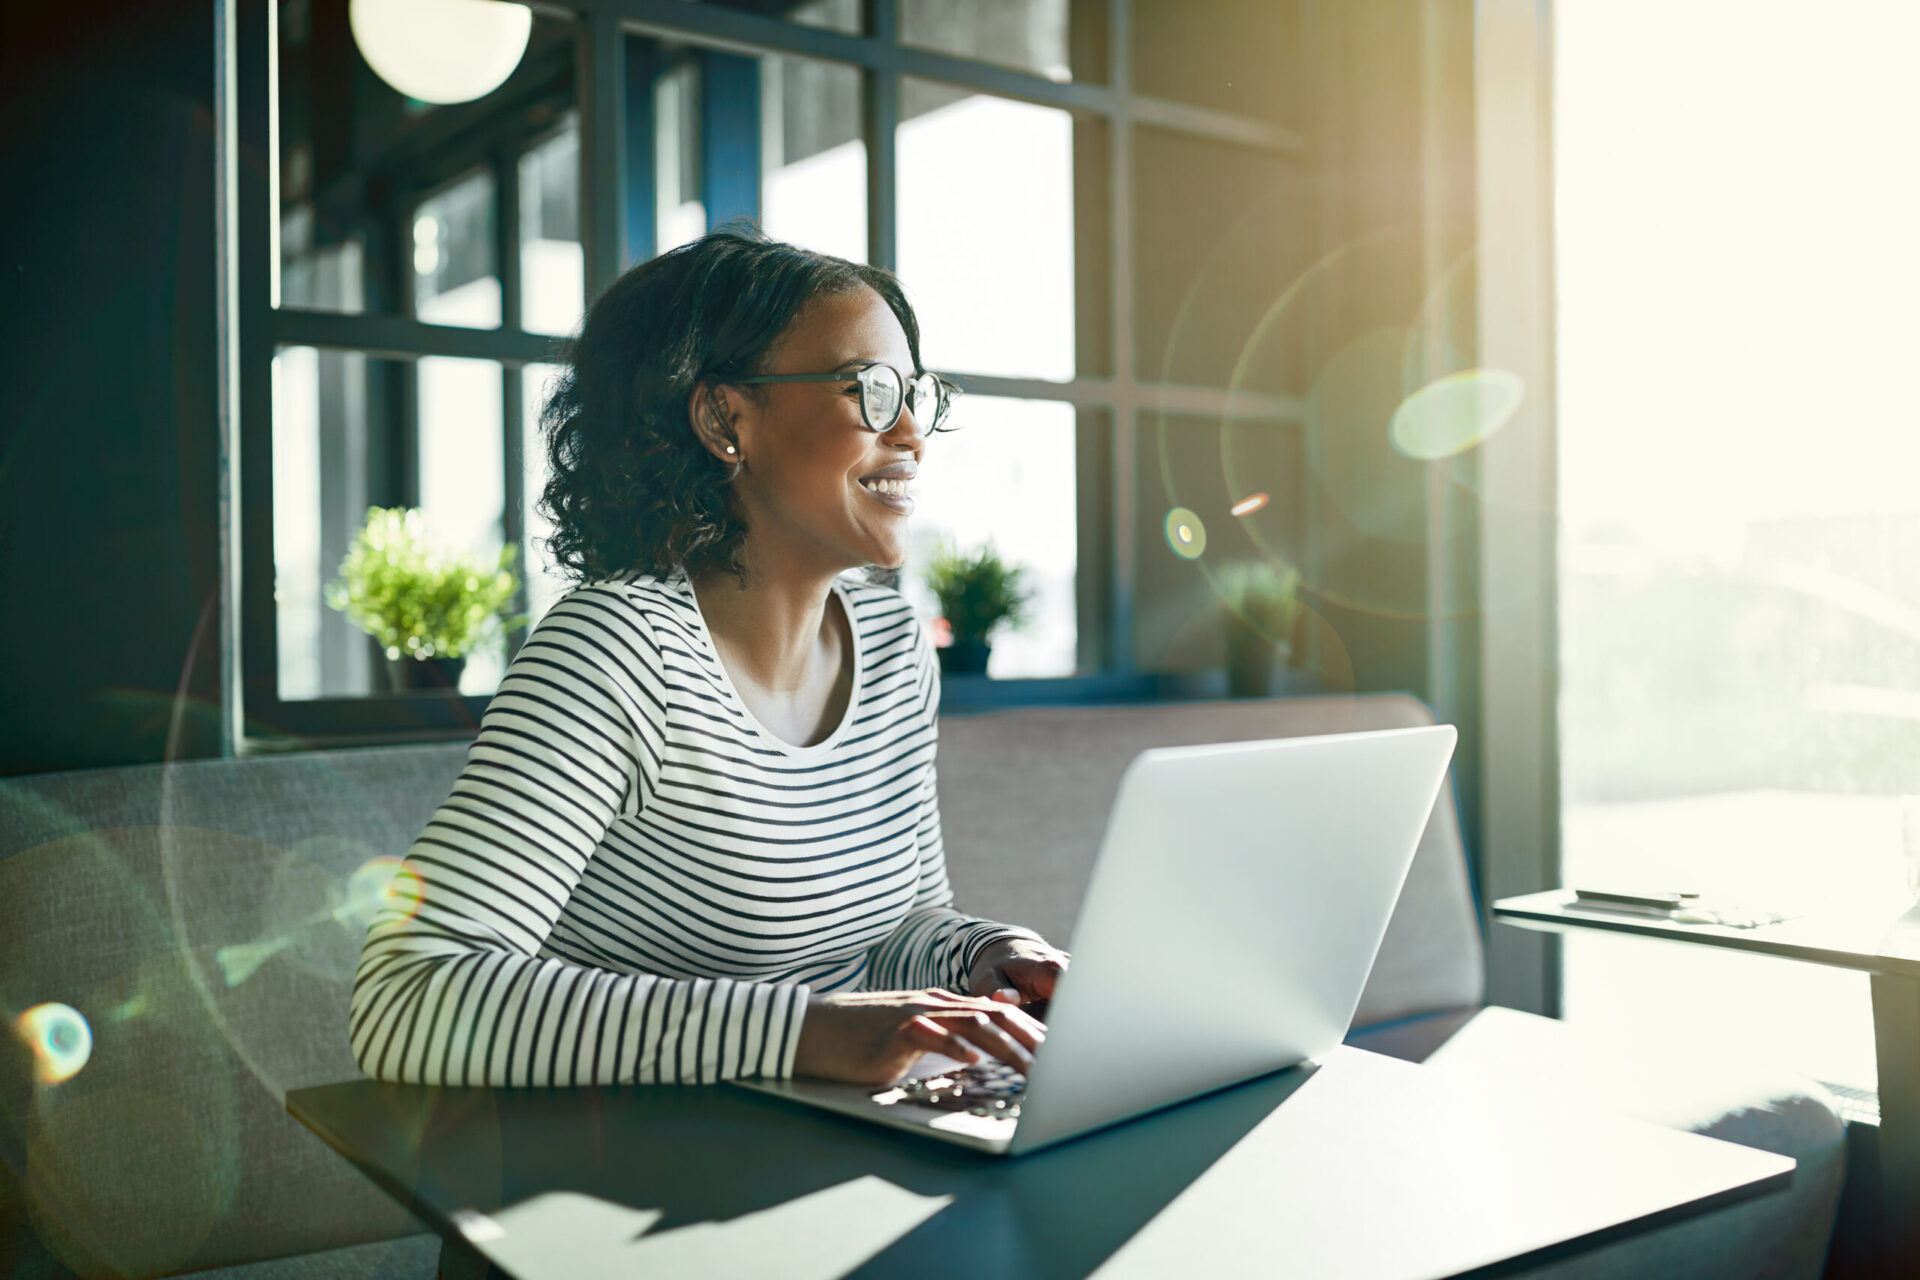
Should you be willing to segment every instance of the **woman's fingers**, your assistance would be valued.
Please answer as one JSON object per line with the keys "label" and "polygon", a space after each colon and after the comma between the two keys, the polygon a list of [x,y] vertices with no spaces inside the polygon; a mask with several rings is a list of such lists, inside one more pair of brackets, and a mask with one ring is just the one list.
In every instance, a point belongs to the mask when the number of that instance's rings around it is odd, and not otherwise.
{"label": "woman's fingers", "polygon": [[978,1010],[968,1013],[942,1016],[941,1021],[951,1027],[958,1036],[993,1057],[1023,1072],[1030,1068],[1032,1060],[1030,1048],[1023,1043],[991,1014]]}
{"label": "woman's fingers", "polygon": [[1064,971],[1064,965],[1054,960],[1024,959],[1009,962],[1004,975],[1017,984],[1029,999],[1048,999],[1053,995],[1059,974]]}
{"label": "woman's fingers", "polygon": [[901,1026],[901,1037],[912,1050],[939,1053],[962,1062],[976,1063],[982,1055],[951,1029],[927,1015],[917,1015]]}

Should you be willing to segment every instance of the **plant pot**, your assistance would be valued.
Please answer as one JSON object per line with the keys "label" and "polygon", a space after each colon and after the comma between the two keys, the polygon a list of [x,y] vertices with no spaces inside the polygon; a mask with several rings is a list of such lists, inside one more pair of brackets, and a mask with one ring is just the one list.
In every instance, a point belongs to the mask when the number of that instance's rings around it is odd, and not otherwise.
{"label": "plant pot", "polygon": [[942,674],[985,674],[992,646],[985,640],[956,638],[948,647],[936,649]]}
{"label": "plant pot", "polygon": [[1236,616],[1228,615],[1226,633],[1228,693],[1234,697],[1267,697],[1275,694],[1276,675],[1284,670],[1290,651],[1288,646],[1271,640]]}
{"label": "plant pot", "polygon": [[394,692],[457,690],[460,678],[467,661],[466,657],[418,659],[404,657],[385,659],[388,688]]}

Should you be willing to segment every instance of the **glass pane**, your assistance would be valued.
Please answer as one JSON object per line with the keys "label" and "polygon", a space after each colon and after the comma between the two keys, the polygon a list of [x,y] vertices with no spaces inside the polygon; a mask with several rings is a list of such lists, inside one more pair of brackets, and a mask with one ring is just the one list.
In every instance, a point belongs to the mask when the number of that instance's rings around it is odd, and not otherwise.
{"label": "glass pane", "polygon": [[804,0],[798,4],[785,0],[689,0],[696,3],[703,2],[719,8],[735,9],[778,18],[798,24],[835,30],[850,34],[862,33],[861,0]]}
{"label": "glass pane", "polygon": [[[1228,583],[1241,566],[1262,565],[1312,571],[1306,540],[1307,453],[1301,430],[1289,424],[1222,415],[1190,415],[1143,411],[1136,417],[1134,657],[1141,669],[1174,672],[1221,670],[1228,665]],[[1295,634],[1273,637],[1290,645],[1286,656],[1275,658],[1277,679],[1289,666],[1318,673],[1340,665],[1309,649],[1321,642],[1296,628]],[[1353,687],[1335,677],[1324,681],[1332,689]],[[1323,536],[1329,527],[1323,515],[1313,532]]]}
{"label": "glass pane", "polygon": [[410,219],[415,316],[428,323],[487,328],[501,325],[501,288],[495,261],[494,180],[490,172],[483,170],[471,173],[420,204]]}
{"label": "glass pane", "polygon": [[[376,359],[362,353],[290,347],[277,351],[273,365],[274,421],[274,551],[279,695],[285,699],[368,696],[386,690],[384,663],[373,640],[325,603],[324,587],[334,579],[371,506],[403,506],[415,483],[393,468],[401,456],[417,459],[417,491],[435,543],[450,551],[493,559],[503,542],[502,367],[490,361],[425,358],[413,364]],[[462,692],[485,695],[495,687],[504,664],[499,644],[473,652],[462,676]],[[412,449],[400,448],[403,423],[390,409],[410,386],[417,388],[417,436]]]}
{"label": "glass pane", "polygon": [[[452,552],[475,555],[491,564],[504,542],[503,382],[501,366],[491,361],[434,357],[418,360],[418,444],[420,505],[436,540]],[[504,670],[504,654],[497,640],[471,655],[460,680],[462,693],[491,694]]]}
{"label": "glass pane", "polygon": [[732,217],[752,217],[772,237],[858,261],[866,257],[866,173],[860,74],[849,65],[777,56],[752,57],[637,40],[639,73],[653,75],[656,252],[685,244]]}
{"label": "glass pane", "polygon": [[1060,82],[1074,79],[1069,52],[1069,0],[902,0],[899,15],[900,43],[948,55],[988,62],[1032,72]]}
{"label": "glass pane", "polygon": [[761,225],[773,237],[854,261],[865,261],[867,253],[867,161],[862,128],[863,113],[860,74],[854,67],[812,60],[769,56],[760,59],[762,107]]}
{"label": "glass pane", "polygon": [[698,54],[684,51],[663,61],[654,79],[656,252],[663,253],[705,235],[708,223],[704,202],[701,145],[701,68]]}
{"label": "glass pane", "polygon": [[1140,94],[1293,127],[1303,124],[1302,72],[1303,22],[1300,0],[1135,0],[1130,9],[1135,23],[1131,44],[1135,92]]}
{"label": "glass pane", "polygon": [[524,368],[522,384],[523,396],[523,500],[522,527],[525,532],[525,546],[522,553],[531,627],[573,583],[559,573],[540,541],[552,535],[553,524],[536,509],[551,471],[539,420],[554,380],[564,369],[555,365],[529,365]]}
{"label": "glass pane", "polygon": [[581,322],[584,296],[584,267],[579,214],[579,134],[577,117],[569,113],[559,131],[521,155],[518,166],[522,305],[521,326],[529,332],[559,335],[573,334]]}
{"label": "glass pane", "polygon": [[[1400,260],[1384,258],[1383,234],[1373,232],[1314,260],[1315,189],[1298,163],[1289,159],[1227,143],[1146,127],[1134,128],[1135,302],[1133,312],[1135,376],[1142,381],[1301,394],[1309,388],[1298,357],[1314,348],[1298,336],[1318,334],[1321,313],[1344,314],[1353,298],[1368,300],[1367,313],[1383,324],[1403,323],[1403,310],[1419,310],[1419,298],[1373,303],[1379,287],[1375,272],[1386,269],[1385,279],[1405,278]],[[1390,247],[1419,246],[1418,236],[1396,234]]]}
{"label": "glass pane", "polygon": [[[1920,790],[1920,683],[1914,662],[1920,633],[1920,438],[1911,427],[1912,298],[1920,287],[1920,189],[1882,158],[1903,151],[1920,95],[1905,54],[1920,38],[1920,11],[1904,6],[1850,7],[1825,24],[1726,0],[1674,9],[1640,0],[1556,6],[1555,131],[1560,543],[1562,838],[1566,882],[1687,888],[1778,911],[1855,910],[1891,922],[1914,903],[1903,870],[1902,795]],[[1567,1016],[1605,1031],[1706,1039],[1841,1084],[1874,1085],[1875,1064],[1866,975],[1569,936],[1564,965]],[[1788,137],[1821,139],[1783,184],[1778,147]],[[1785,101],[1765,70],[1789,59],[1811,79]]]}
{"label": "glass pane", "polygon": [[910,560],[902,582],[923,617],[938,618],[939,604],[926,585],[922,569],[945,536],[963,552],[974,553],[990,540],[1002,559],[1026,569],[1023,583],[1032,593],[1027,624],[1017,629],[1004,623],[989,637],[992,647],[987,674],[994,677],[1071,675],[1076,667],[1076,411],[1064,403],[967,396],[956,405],[954,421],[964,428],[930,438],[914,489]]}
{"label": "glass pane", "polygon": [[[464,243],[466,222],[431,229],[417,227],[422,204],[498,154],[518,155],[553,134],[556,125],[574,105],[574,23],[536,14],[516,62],[509,47],[494,65],[511,66],[503,83],[467,101],[428,104],[389,83],[362,54],[345,4],[278,0],[278,132],[273,174],[279,212],[272,298],[277,306],[403,315],[417,298],[425,312],[444,307],[445,323],[498,325],[501,321],[464,318],[485,313],[471,293],[446,300],[449,290],[499,273],[493,258],[474,259],[480,247]],[[461,68],[485,64],[487,51],[468,48],[479,28],[469,25],[445,33],[444,48],[462,48]],[[416,291],[416,275],[435,276],[440,268],[415,269],[431,256],[454,275]],[[385,60],[382,65],[417,92],[423,87]],[[477,211],[446,210],[470,218]]]}
{"label": "glass pane", "polygon": [[930,368],[1064,380],[1075,372],[1075,266],[1072,116],[1067,112],[907,78],[902,82],[903,121],[897,133],[899,271],[914,300],[923,331],[923,359]]}
{"label": "glass pane", "polygon": [[385,387],[399,368],[359,353],[292,347],[277,351],[272,365],[274,549],[278,693],[285,700],[359,695],[370,691],[375,674],[373,642],[323,601],[324,585],[333,580],[374,496],[369,474],[384,428]]}

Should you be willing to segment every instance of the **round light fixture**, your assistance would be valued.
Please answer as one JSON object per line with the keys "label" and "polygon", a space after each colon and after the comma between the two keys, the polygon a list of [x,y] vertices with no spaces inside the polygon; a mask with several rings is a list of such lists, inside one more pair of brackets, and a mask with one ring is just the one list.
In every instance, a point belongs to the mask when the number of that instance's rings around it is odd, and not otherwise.
{"label": "round light fixture", "polygon": [[496,89],[519,65],[530,36],[532,13],[526,6],[499,0],[350,0],[349,19],[354,39],[363,57],[381,78],[406,96],[428,103],[447,104],[474,100]]}

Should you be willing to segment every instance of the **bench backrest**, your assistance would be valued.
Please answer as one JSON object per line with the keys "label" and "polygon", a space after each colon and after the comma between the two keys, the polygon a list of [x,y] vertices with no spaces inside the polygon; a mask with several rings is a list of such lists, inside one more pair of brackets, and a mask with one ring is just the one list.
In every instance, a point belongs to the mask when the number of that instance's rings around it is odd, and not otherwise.
{"label": "bench backrest", "polygon": [[[938,763],[942,826],[958,905],[969,912],[1034,928],[1062,946],[1068,943],[1122,772],[1139,751],[1149,748],[1430,725],[1434,719],[1424,704],[1404,694],[1077,707],[1024,708],[941,718]],[[1356,1027],[1432,1010],[1479,1004],[1484,994],[1484,957],[1451,788],[1442,788],[1356,1013]],[[1286,814],[1274,814],[1274,830],[1285,833]]]}
{"label": "bench backrest", "polygon": [[[0,1171],[0,1239],[20,1233],[22,1217],[75,1271],[135,1276],[257,1260],[405,1234],[418,1224],[283,1111],[286,1090],[357,1076],[345,1032],[350,985],[365,925],[345,907],[353,873],[372,859],[403,854],[449,791],[469,748],[462,742],[72,772],[0,781],[0,1012],[56,1001],[78,1009],[93,1030],[91,1059],[59,1086],[32,1086],[16,1042],[0,1068],[0,1150],[27,1185]],[[1431,721],[1412,698],[1358,697],[1082,708],[1028,708],[941,719],[940,789],[951,876],[962,908],[1067,940],[1121,771],[1144,747],[1389,727]],[[1443,792],[1362,1002],[1359,1023],[1480,1001],[1482,952],[1449,792]]]}

